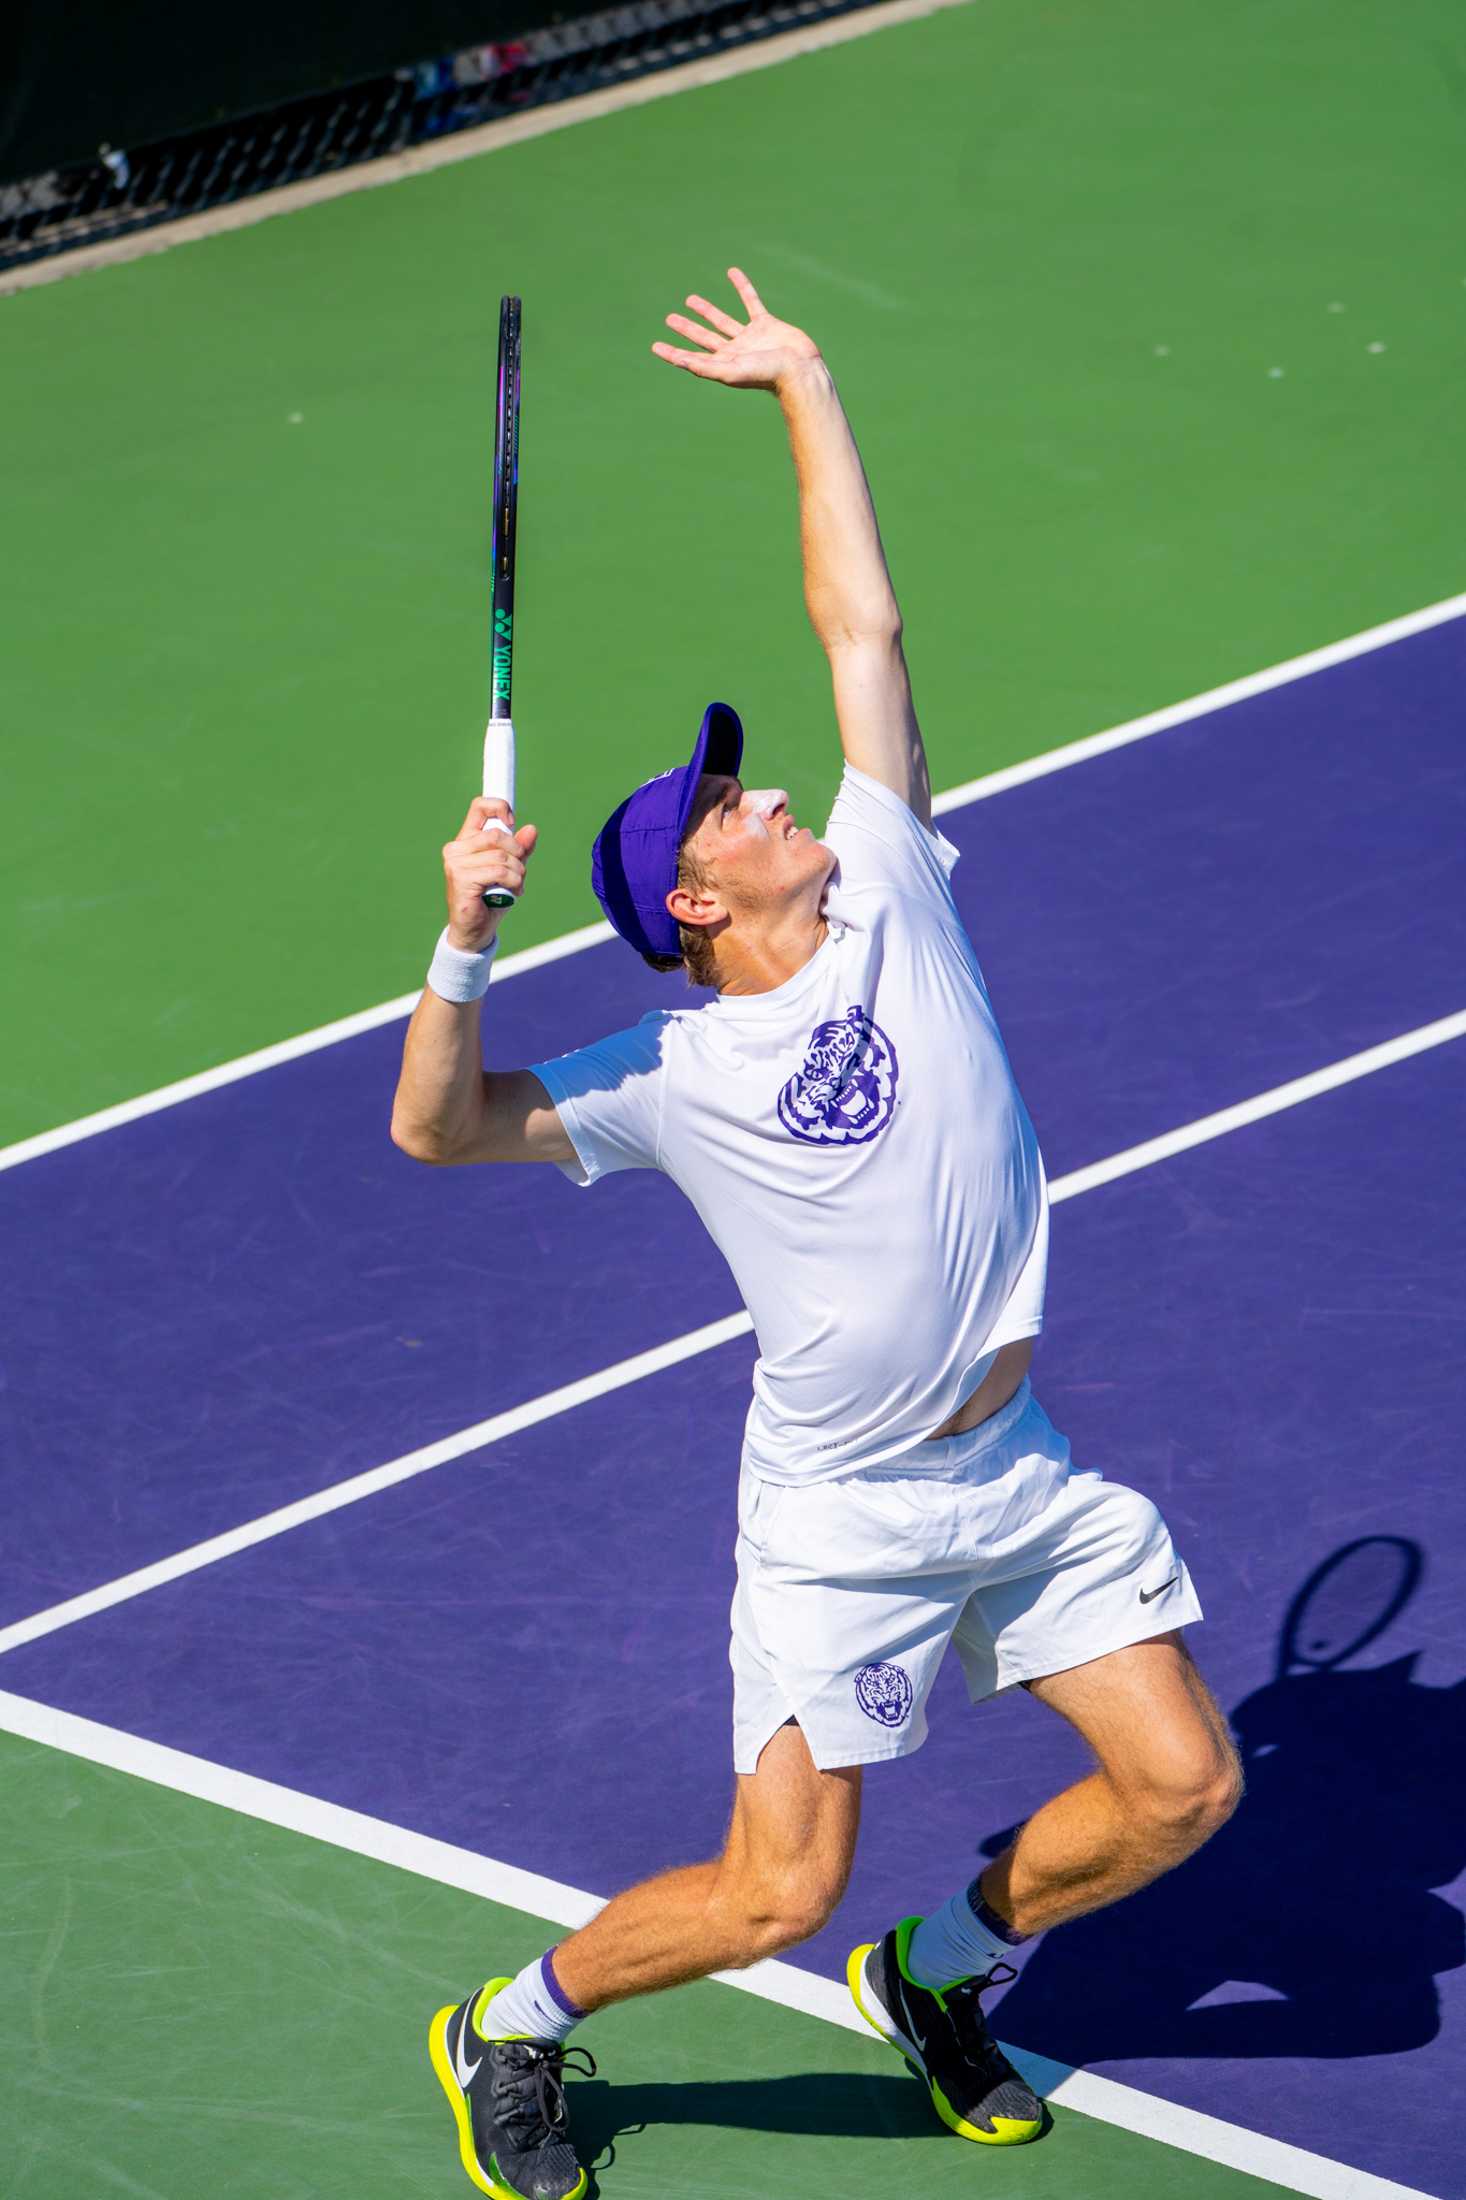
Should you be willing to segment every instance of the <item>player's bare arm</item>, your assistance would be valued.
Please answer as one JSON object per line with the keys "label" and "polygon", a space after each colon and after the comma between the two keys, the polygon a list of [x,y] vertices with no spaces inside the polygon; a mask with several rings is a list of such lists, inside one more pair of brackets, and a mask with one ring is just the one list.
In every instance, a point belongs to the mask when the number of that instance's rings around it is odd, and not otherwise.
{"label": "player's bare arm", "polygon": [[[505,1161],[564,1161],[573,1157],[573,1147],[541,1082],[529,1070],[487,1071],[482,1068],[481,1000],[455,1002],[442,998],[430,984],[425,987],[408,1030],[390,1130],[395,1143],[414,1158],[435,1164]],[[493,829],[493,820],[513,828],[512,815],[504,803],[481,797],[473,801],[458,834],[443,849],[449,945],[466,957],[485,953],[495,943],[501,912],[485,905],[484,893],[499,885],[521,895],[538,831],[530,824],[509,833]]]}
{"label": "player's bare arm", "polygon": [[685,301],[698,320],[681,313],[667,315],[668,326],[696,350],[659,342],[651,347],[657,356],[703,379],[775,393],[785,415],[799,488],[805,597],[811,623],[830,661],[840,739],[847,760],[903,797],[924,824],[931,824],[930,782],[902,645],[902,624],[860,455],[832,376],[814,341],[806,332],[771,315],[741,269],[728,271],[749,318],[744,323],[697,293]]}

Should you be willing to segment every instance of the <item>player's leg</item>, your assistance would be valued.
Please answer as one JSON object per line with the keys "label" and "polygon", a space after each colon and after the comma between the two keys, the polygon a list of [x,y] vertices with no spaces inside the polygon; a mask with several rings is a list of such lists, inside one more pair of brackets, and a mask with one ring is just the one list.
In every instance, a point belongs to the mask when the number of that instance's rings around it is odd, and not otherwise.
{"label": "player's leg", "polygon": [[[965,2136],[998,2144],[1035,2136],[1040,2127],[1038,2104],[1007,2066],[985,2025],[979,1997],[989,1986],[1011,1979],[1018,1950],[1036,1934],[1123,1898],[1183,1861],[1229,1818],[1241,1792],[1240,1768],[1223,1719],[1177,1633],[1117,1648],[1082,1665],[1027,1682],[1032,1693],[1069,1720],[1095,1751],[1097,1770],[1038,1809],[1002,1855],[930,1917],[905,1919],[875,1946],[854,1952],[849,1971],[852,1992],[866,2019],[902,2050],[915,2041],[938,2114]],[[977,2106],[963,2109],[951,2081],[964,2085]]]}
{"label": "player's leg", "polygon": [[1069,1720],[1090,1744],[1098,1761],[1095,1772],[1040,1807],[1001,1856],[929,1918],[904,1920],[875,1945],[855,1950],[849,1972],[852,1994],[868,2021],[919,2067],[942,2119],[964,2136],[990,2143],[1013,2143],[1037,2135],[1042,2111],[988,2033],[979,1998],[986,1989],[1011,1977],[1017,1951],[1036,1934],[1130,1894],[1180,1863],[1227,1820],[1241,1792],[1240,1772],[1224,1720],[1177,1633],[1114,1650],[1083,1666],[1027,1683],[1032,1693]]}
{"label": "player's leg", "polygon": [[[856,1947],[847,1966],[848,1983],[859,2012],[923,2081],[938,2117],[967,2140],[1010,2146],[1036,2137],[1043,2128],[1043,2105],[994,2040],[983,2016],[981,1994],[1013,1973],[1005,1961],[1012,1952],[1001,1921],[964,1908],[967,1932],[936,1931],[937,1921],[908,1916],[875,1942]],[[941,1649],[960,1631],[982,1570],[971,1554],[987,1552],[1022,1533],[1043,1508],[1045,1492],[1062,1481],[1068,1455],[1055,1450],[1054,1462],[1030,1458],[1049,1426],[1024,1387],[1008,1405],[975,1430],[915,1448],[905,1465],[928,1468],[897,1491],[890,1546],[907,1550],[920,1564],[923,1584],[942,1590]],[[928,1963],[918,1969],[911,1958],[918,1933],[927,1945]],[[927,1463],[940,1453],[942,1470],[933,1475]],[[979,1692],[991,1691],[985,1674]]]}
{"label": "player's leg", "polygon": [[[1223,1725],[1177,1639],[1161,1652],[1148,1646],[1161,1596],[1171,1625],[1201,1616],[1190,1582],[1156,1507],[1135,1492],[1073,1468],[1068,1445],[1029,1395],[971,1434],[958,1492],[969,1548],[983,1554],[953,1636],[975,1701],[1023,1681],[1105,1742],[1099,1773],[1042,1811],[1011,1852],[926,1918],[907,1918],[851,1959],[850,1986],[863,2015],[922,2069],[942,2119],[970,2138],[1003,2144],[1034,2136],[1040,2127],[1040,2105],[1002,2059],[981,2013],[982,1992],[1012,1977],[1016,1952],[1033,1932],[1144,1883],[1199,1843],[1231,1806],[1236,1773]],[[1062,1898],[1042,1874],[1057,1851],[1063,1847],[1070,1875]],[[965,2085],[967,2108],[952,2092]],[[1137,1732],[1150,1719],[1149,1744]]]}
{"label": "player's leg", "polygon": [[1241,1773],[1226,1723],[1178,1632],[1110,1652],[1076,1668],[1029,1681],[1029,1691],[1072,1724],[1093,1750],[1098,1764],[1091,1774],[1041,1807],[976,1882],[981,1898],[1024,1939],[1122,1898],[1184,1861],[1229,1818],[1241,1794]]}
{"label": "player's leg", "polygon": [[775,1731],[750,1775],[739,1778],[726,1846],[717,1859],[654,1876],[614,1897],[590,1923],[513,1978],[494,1979],[459,2006],[439,2011],[430,2032],[430,2057],[455,2114],[463,2167],[477,2188],[502,2200],[577,2200],[587,2183],[571,2146],[562,2075],[569,2032],[592,2009],[773,1955],[818,1931],[838,1902],[847,1881],[858,1829],[861,1769],[818,1771],[799,1727],[789,1723]]}
{"label": "player's leg", "polygon": [[554,1968],[568,1995],[586,2011],[777,1954],[817,1933],[833,1912],[848,1880],[858,1830],[861,1768],[818,1771],[800,1728],[790,1723],[779,1728],[762,1752],[755,1772],[739,1778],[727,1841],[718,1859],[661,1874],[614,1897],[590,1924],[555,1950]]}

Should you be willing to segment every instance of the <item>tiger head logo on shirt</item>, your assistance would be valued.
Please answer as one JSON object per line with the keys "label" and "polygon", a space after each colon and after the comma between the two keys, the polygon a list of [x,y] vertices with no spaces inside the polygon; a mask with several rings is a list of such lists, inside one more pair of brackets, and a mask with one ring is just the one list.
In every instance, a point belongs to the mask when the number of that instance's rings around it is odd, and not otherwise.
{"label": "tiger head logo on shirt", "polygon": [[875,1137],[891,1121],[899,1072],[894,1046],[861,1006],[855,1004],[844,1017],[819,1024],[813,1033],[800,1069],[784,1086],[778,1098],[778,1116],[785,1129],[802,1142],[825,1144],[863,1143]]}

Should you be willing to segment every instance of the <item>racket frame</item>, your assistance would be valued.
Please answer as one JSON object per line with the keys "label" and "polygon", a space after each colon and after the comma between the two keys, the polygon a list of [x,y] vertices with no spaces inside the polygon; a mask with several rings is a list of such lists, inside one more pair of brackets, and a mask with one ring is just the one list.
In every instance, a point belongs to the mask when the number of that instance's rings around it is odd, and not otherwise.
{"label": "racket frame", "polygon": [[[512,691],[520,420],[522,300],[508,293],[501,297],[490,541],[490,709],[484,748],[484,793],[506,800],[512,812],[514,804],[515,740],[512,713]],[[511,908],[517,897],[508,888],[488,888],[483,899],[490,908]],[[489,826],[509,831],[494,819]]]}

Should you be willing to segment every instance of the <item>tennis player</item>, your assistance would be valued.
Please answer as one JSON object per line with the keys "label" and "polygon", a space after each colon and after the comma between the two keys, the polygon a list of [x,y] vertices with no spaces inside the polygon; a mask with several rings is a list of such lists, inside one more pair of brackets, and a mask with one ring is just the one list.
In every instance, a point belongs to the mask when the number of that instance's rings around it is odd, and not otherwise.
{"label": "tennis player", "polygon": [[1043,1165],[950,884],[958,852],[936,830],[896,604],[859,455],[829,371],[810,336],[773,316],[735,268],[744,319],[694,295],[655,355],[704,380],[778,397],[798,474],[806,608],[830,664],[845,773],[823,838],[796,822],[784,790],[745,782],[740,720],[721,702],[707,707],[688,762],[640,786],[614,810],[594,845],[593,883],[611,925],[638,954],[713,989],[703,1005],[665,1008],[600,1043],[530,1068],[483,1070],[479,1016],[498,925],[484,889],[523,888],[536,830],[485,831],[505,805],[477,799],[444,855],[449,917],[406,1042],[392,1135],[407,1152],[432,1163],[549,1162],[582,1186],[623,1168],[660,1168],[687,1193],[734,1271],[760,1344],[742,1457],[732,1636],[734,1808],[723,1854],[632,1887],[517,1977],[497,1977],[434,2019],[429,2042],[473,2183],[503,2200],[573,2200],[587,2185],[570,2141],[563,2080],[568,2036],[588,2011],[787,1950],[820,1930],[843,1895],[855,1845],[864,1765],[909,1754],[924,1741],[926,1696],[952,1643],[974,1702],[1020,1685],[1077,1729],[1096,1759],[1090,1774],[1040,1808],[1004,1853],[932,1915],[898,1920],[849,1958],[856,2006],[924,2081],[937,2115],[968,2141],[1011,2145],[1041,2131],[1042,2105],[992,2040],[980,2000],[1035,1935],[1131,1893],[1187,1857],[1231,1814],[1241,1784],[1231,1740],[1180,1634],[1201,1612],[1185,1565],[1150,1500],[1074,1462],[1028,1382],[1044,1301],[1049,1218]]}

